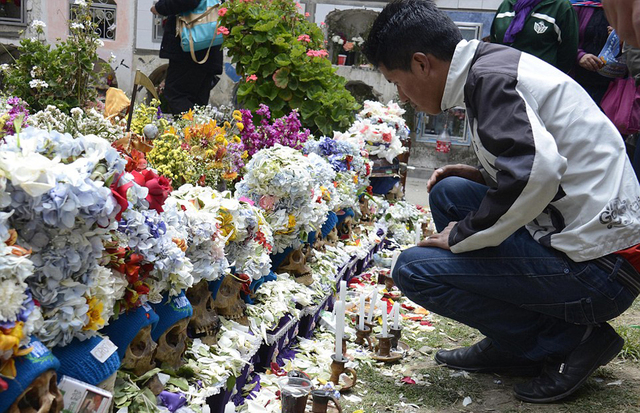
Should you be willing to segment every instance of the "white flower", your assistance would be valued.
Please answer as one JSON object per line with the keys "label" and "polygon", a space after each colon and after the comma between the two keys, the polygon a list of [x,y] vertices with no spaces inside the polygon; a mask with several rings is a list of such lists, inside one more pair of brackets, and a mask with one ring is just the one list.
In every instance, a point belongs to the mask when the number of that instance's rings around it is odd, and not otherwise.
{"label": "white flower", "polygon": [[104,42],[100,39],[95,39],[94,42],[96,46],[102,48],[100,47],[104,47]]}
{"label": "white flower", "polygon": [[81,7],[87,6],[86,0],[75,0],[74,3],[74,5],[83,6]]}
{"label": "white flower", "polygon": [[83,24],[75,22],[74,21],[71,25],[71,29],[77,29],[84,30],[84,28],[85,28]]}
{"label": "white flower", "polygon": [[0,71],[5,72],[9,70],[10,69],[10,65],[6,63],[5,63],[1,65],[0,66]]}
{"label": "white flower", "polygon": [[30,74],[32,78],[36,78],[38,76],[38,72],[39,70],[38,66],[33,66],[30,72]]}
{"label": "white flower", "polygon": [[43,22],[39,20],[33,20],[31,24],[31,27],[35,29],[41,28],[45,28],[46,26],[47,25]]}
{"label": "white flower", "polygon": [[38,79],[34,79],[29,82],[29,86],[34,89],[44,88],[48,88],[48,83],[42,80]]}
{"label": "white flower", "polygon": [[110,55],[109,62],[111,63],[115,62],[117,57],[112,53],[110,53]]}

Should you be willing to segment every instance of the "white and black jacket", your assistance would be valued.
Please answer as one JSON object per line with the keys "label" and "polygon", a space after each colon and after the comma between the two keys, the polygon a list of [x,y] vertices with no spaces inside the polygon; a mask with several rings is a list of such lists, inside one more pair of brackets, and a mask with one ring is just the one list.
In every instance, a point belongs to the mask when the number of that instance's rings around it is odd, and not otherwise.
{"label": "white and black jacket", "polygon": [[498,245],[522,226],[526,226],[536,241],[565,253],[573,261],[584,261],[597,258],[640,243],[640,187],[626,155],[624,143],[616,128],[600,110],[581,86],[556,68],[530,55],[505,46],[474,41],[459,42],[452,60],[441,105],[443,110],[456,106],[465,105],[472,134],[472,143],[486,176],[493,181],[477,212],[470,214],[451,229],[449,240],[452,252],[457,253]]}

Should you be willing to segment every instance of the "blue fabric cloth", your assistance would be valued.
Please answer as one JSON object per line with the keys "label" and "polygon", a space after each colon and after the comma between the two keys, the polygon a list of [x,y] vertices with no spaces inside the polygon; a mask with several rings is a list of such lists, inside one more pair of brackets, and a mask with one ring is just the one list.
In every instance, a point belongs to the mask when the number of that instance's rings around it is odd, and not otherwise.
{"label": "blue fabric cloth", "polygon": [[354,217],[355,215],[353,209],[349,208],[343,210],[344,213],[340,214],[337,215],[337,224],[339,224],[343,222],[346,218],[347,217]]}
{"label": "blue fabric cloth", "polygon": [[104,327],[101,332],[109,337],[118,348],[117,352],[121,361],[124,357],[128,346],[133,340],[141,329],[152,324],[152,331],[154,325],[158,322],[159,318],[153,309],[147,303],[145,305],[121,314],[116,320],[111,320],[108,326]]}
{"label": "blue fabric cloth", "polygon": [[400,178],[394,177],[370,177],[370,182],[372,189],[372,193],[380,195],[386,195],[396,184],[396,183],[400,181]]}
{"label": "blue fabric cloth", "polygon": [[151,335],[153,340],[157,341],[163,333],[169,329],[172,325],[181,320],[193,316],[193,309],[183,291],[178,295],[170,298],[166,292],[161,303],[152,305],[152,306],[159,318],[157,323],[153,329]]}
{"label": "blue fabric cloth", "polygon": [[515,16],[511,22],[504,36],[503,41],[506,44],[514,42],[517,34],[523,29],[525,22],[535,6],[536,6],[543,0],[517,0],[513,7],[515,14]]}
{"label": "blue fabric cloth", "polygon": [[54,347],[52,352],[60,361],[59,375],[65,375],[92,385],[97,385],[106,379],[119,369],[120,365],[120,359],[116,351],[106,359],[103,364],[91,354],[91,351],[103,341],[103,337],[96,336],[84,341],[79,341],[77,338],[67,345],[63,347]]}
{"label": "blue fabric cloth", "polygon": [[327,215],[327,217],[321,228],[321,233],[323,237],[326,237],[337,224],[338,222],[338,217],[335,212],[331,211],[329,211]]}
{"label": "blue fabric cloth", "polygon": [[[269,274],[257,280],[253,280],[249,288],[252,294],[256,292],[260,287],[263,283],[270,281],[274,281],[277,279],[277,275],[271,270]],[[250,295],[243,294],[241,293],[245,302],[249,304],[253,304],[253,301]]]}
{"label": "blue fabric cloth", "polygon": [[215,300],[217,293],[224,278],[224,276],[222,276],[216,280],[212,281],[211,280],[208,284],[209,290],[212,294],[212,298]]}
{"label": "blue fabric cloth", "polygon": [[293,250],[293,248],[289,247],[288,247],[281,253],[271,254],[271,258],[272,262],[271,270],[275,272],[278,268],[284,261],[287,257]]}
{"label": "blue fabric cloth", "polygon": [[29,344],[32,348],[31,353],[15,359],[15,365],[17,373],[15,379],[5,379],[8,385],[8,389],[0,393],[0,412],[5,412],[14,402],[31,384],[34,380],[42,374],[51,369],[56,370],[60,367],[60,363],[56,357],[36,338],[32,336]]}
{"label": "blue fabric cloth", "polygon": [[[404,251],[399,257],[392,275],[395,283],[408,298],[429,310],[476,328],[493,340],[497,347],[532,360],[540,360],[550,355],[566,355],[580,343],[588,325],[604,322],[617,316],[631,305],[635,296],[615,280],[615,274],[609,274],[591,262],[574,262],[558,251],[543,246],[535,241],[525,228],[521,228],[498,246],[464,253],[455,254],[448,250],[431,247],[414,247]],[[436,184],[430,194],[429,202],[436,228],[440,231],[452,221],[458,221],[477,209],[489,187],[458,177],[448,177]]]}

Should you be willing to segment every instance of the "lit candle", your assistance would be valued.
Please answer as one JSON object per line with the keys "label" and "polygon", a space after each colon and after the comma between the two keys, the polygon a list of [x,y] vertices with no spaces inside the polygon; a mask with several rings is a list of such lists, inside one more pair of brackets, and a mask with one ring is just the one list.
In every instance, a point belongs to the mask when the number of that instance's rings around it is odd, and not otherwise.
{"label": "lit candle", "polygon": [[382,315],[382,320],[383,324],[382,325],[382,337],[386,337],[388,335],[387,316],[387,302],[381,300],[380,305],[381,305]]}
{"label": "lit candle", "polygon": [[346,303],[346,294],[347,286],[346,281],[342,280],[341,279],[340,283],[339,300],[343,302],[344,303]]}
{"label": "lit candle", "polygon": [[392,258],[391,268],[390,272],[390,276],[392,276],[394,268],[396,264],[398,258],[400,254],[400,251],[395,251]]}
{"label": "lit candle", "polygon": [[359,328],[360,330],[364,330],[365,307],[365,298],[364,294],[361,294],[360,297],[359,321]]}
{"label": "lit candle", "polygon": [[342,360],[343,357],[342,352],[342,339],[344,331],[344,302],[338,300],[335,305],[336,310],[335,333],[335,356],[336,360]]}
{"label": "lit candle", "polygon": [[374,289],[370,304],[370,308],[368,318],[368,322],[373,322],[373,316],[376,305],[377,297],[377,291],[375,290]]}
{"label": "lit candle", "polygon": [[392,312],[393,314],[393,328],[397,330],[398,328],[399,330],[399,303],[395,301]]}

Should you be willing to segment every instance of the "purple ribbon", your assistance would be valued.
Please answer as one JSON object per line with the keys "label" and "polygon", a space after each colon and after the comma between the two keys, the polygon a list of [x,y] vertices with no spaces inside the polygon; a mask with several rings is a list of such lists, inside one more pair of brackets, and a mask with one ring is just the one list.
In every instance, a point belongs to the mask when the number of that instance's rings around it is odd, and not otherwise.
{"label": "purple ribbon", "polygon": [[515,16],[506,31],[503,39],[503,43],[513,43],[517,34],[523,29],[526,20],[534,7],[538,5],[543,0],[518,0],[513,7],[513,11],[515,12]]}
{"label": "purple ribbon", "polygon": [[166,391],[162,391],[158,396],[165,407],[166,407],[173,413],[181,407],[186,404],[187,401],[185,396],[180,393],[174,393]]}

